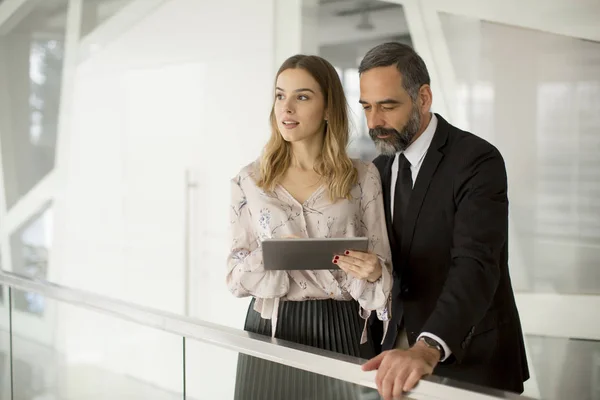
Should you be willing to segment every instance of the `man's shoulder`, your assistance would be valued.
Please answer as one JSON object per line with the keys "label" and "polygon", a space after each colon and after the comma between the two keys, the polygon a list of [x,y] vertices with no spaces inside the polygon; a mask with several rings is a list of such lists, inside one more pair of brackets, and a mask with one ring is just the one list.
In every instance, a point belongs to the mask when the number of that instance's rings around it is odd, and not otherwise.
{"label": "man's shoulder", "polygon": [[372,162],[377,168],[379,170],[380,174],[384,171],[385,168],[394,156],[395,155],[384,155],[382,154],[375,158]]}
{"label": "man's shoulder", "polygon": [[497,147],[484,138],[465,130],[460,129],[454,126],[450,125],[448,131],[448,143],[442,151],[445,155],[444,168],[448,169],[460,179],[460,177],[470,177],[478,170],[484,166],[498,172],[498,176],[506,174],[505,160]]}
{"label": "man's shoulder", "polygon": [[455,151],[463,157],[467,156],[470,154],[476,156],[481,154],[492,153],[500,154],[498,150],[494,145],[484,138],[473,133],[459,128],[448,123],[449,141],[449,151]]}

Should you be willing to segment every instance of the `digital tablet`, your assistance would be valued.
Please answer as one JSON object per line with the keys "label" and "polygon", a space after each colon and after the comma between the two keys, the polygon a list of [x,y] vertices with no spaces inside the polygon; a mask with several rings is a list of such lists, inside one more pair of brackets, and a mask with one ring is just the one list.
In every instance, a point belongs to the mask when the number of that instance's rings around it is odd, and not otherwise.
{"label": "digital tablet", "polygon": [[329,270],[340,269],[332,262],[335,255],[343,255],[346,250],[362,251],[366,252],[368,248],[368,238],[364,237],[357,237],[355,238],[296,238],[274,239],[266,239],[262,241],[262,246],[264,265],[265,270]]}

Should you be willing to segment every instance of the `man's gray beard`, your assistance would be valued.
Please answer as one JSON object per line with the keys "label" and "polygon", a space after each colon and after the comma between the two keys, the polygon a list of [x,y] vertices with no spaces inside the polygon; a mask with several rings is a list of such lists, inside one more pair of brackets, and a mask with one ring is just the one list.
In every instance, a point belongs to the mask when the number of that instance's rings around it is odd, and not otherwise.
{"label": "man's gray beard", "polygon": [[[405,150],[411,143],[413,139],[417,134],[420,128],[421,120],[421,116],[418,111],[417,107],[413,107],[410,119],[400,132],[394,129],[374,128],[369,131],[370,136],[374,142],[377,149],[382,155],[392,155]],[[377,136],[387,134],[391,135],[391,137],[386,139],[381,139]]]}
{"label": "man's gray beard", "polygon": [[392,155],[396,154],[399,150],[396,150],[396,146],[389,142],[385,139],[376,139],[374,142],[377,150],[380,154],[385,155]]}

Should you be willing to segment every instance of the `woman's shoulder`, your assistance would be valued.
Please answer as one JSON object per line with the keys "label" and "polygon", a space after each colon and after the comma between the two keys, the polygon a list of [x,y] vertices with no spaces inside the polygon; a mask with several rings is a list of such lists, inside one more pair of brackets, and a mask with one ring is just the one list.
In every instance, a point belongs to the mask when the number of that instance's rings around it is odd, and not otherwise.
{"label": "woman's shoulder", "polygon": [[240,169],[237,175],[239,176],[242,175],[258,175],[260,171],[260,159],[256,159],[243,167]]}
{"label": "woman's shoulder", "polygon": [[360,159],[356,159],[352,158],[351,160],[354,166],[357,171],[358,178],[358,182],[363,182],[367,179],[372,178],[380,179],[379,173],[377,167],[371,162],[365,161]]}
{"label": "woman's shoulder", "polygon": [[249,184],[255,185],[256,182],[260,173],[260,160],[256,160],[241,168],[237,174],[232,178],[232,182],[237,183],[241,188]]}

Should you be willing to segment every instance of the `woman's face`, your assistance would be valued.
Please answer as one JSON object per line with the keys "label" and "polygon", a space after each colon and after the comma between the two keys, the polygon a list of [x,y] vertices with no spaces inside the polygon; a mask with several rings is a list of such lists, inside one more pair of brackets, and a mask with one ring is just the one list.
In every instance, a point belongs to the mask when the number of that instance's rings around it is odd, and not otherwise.
{"label": "woman's face", "polygon": [[291,68],[284,71],[277,77],[274,108],[278,128],[285,140],[293,143],[313,138],[323,133],[326,115],[324,96],[317,81],[305,70],[300,68]]}

